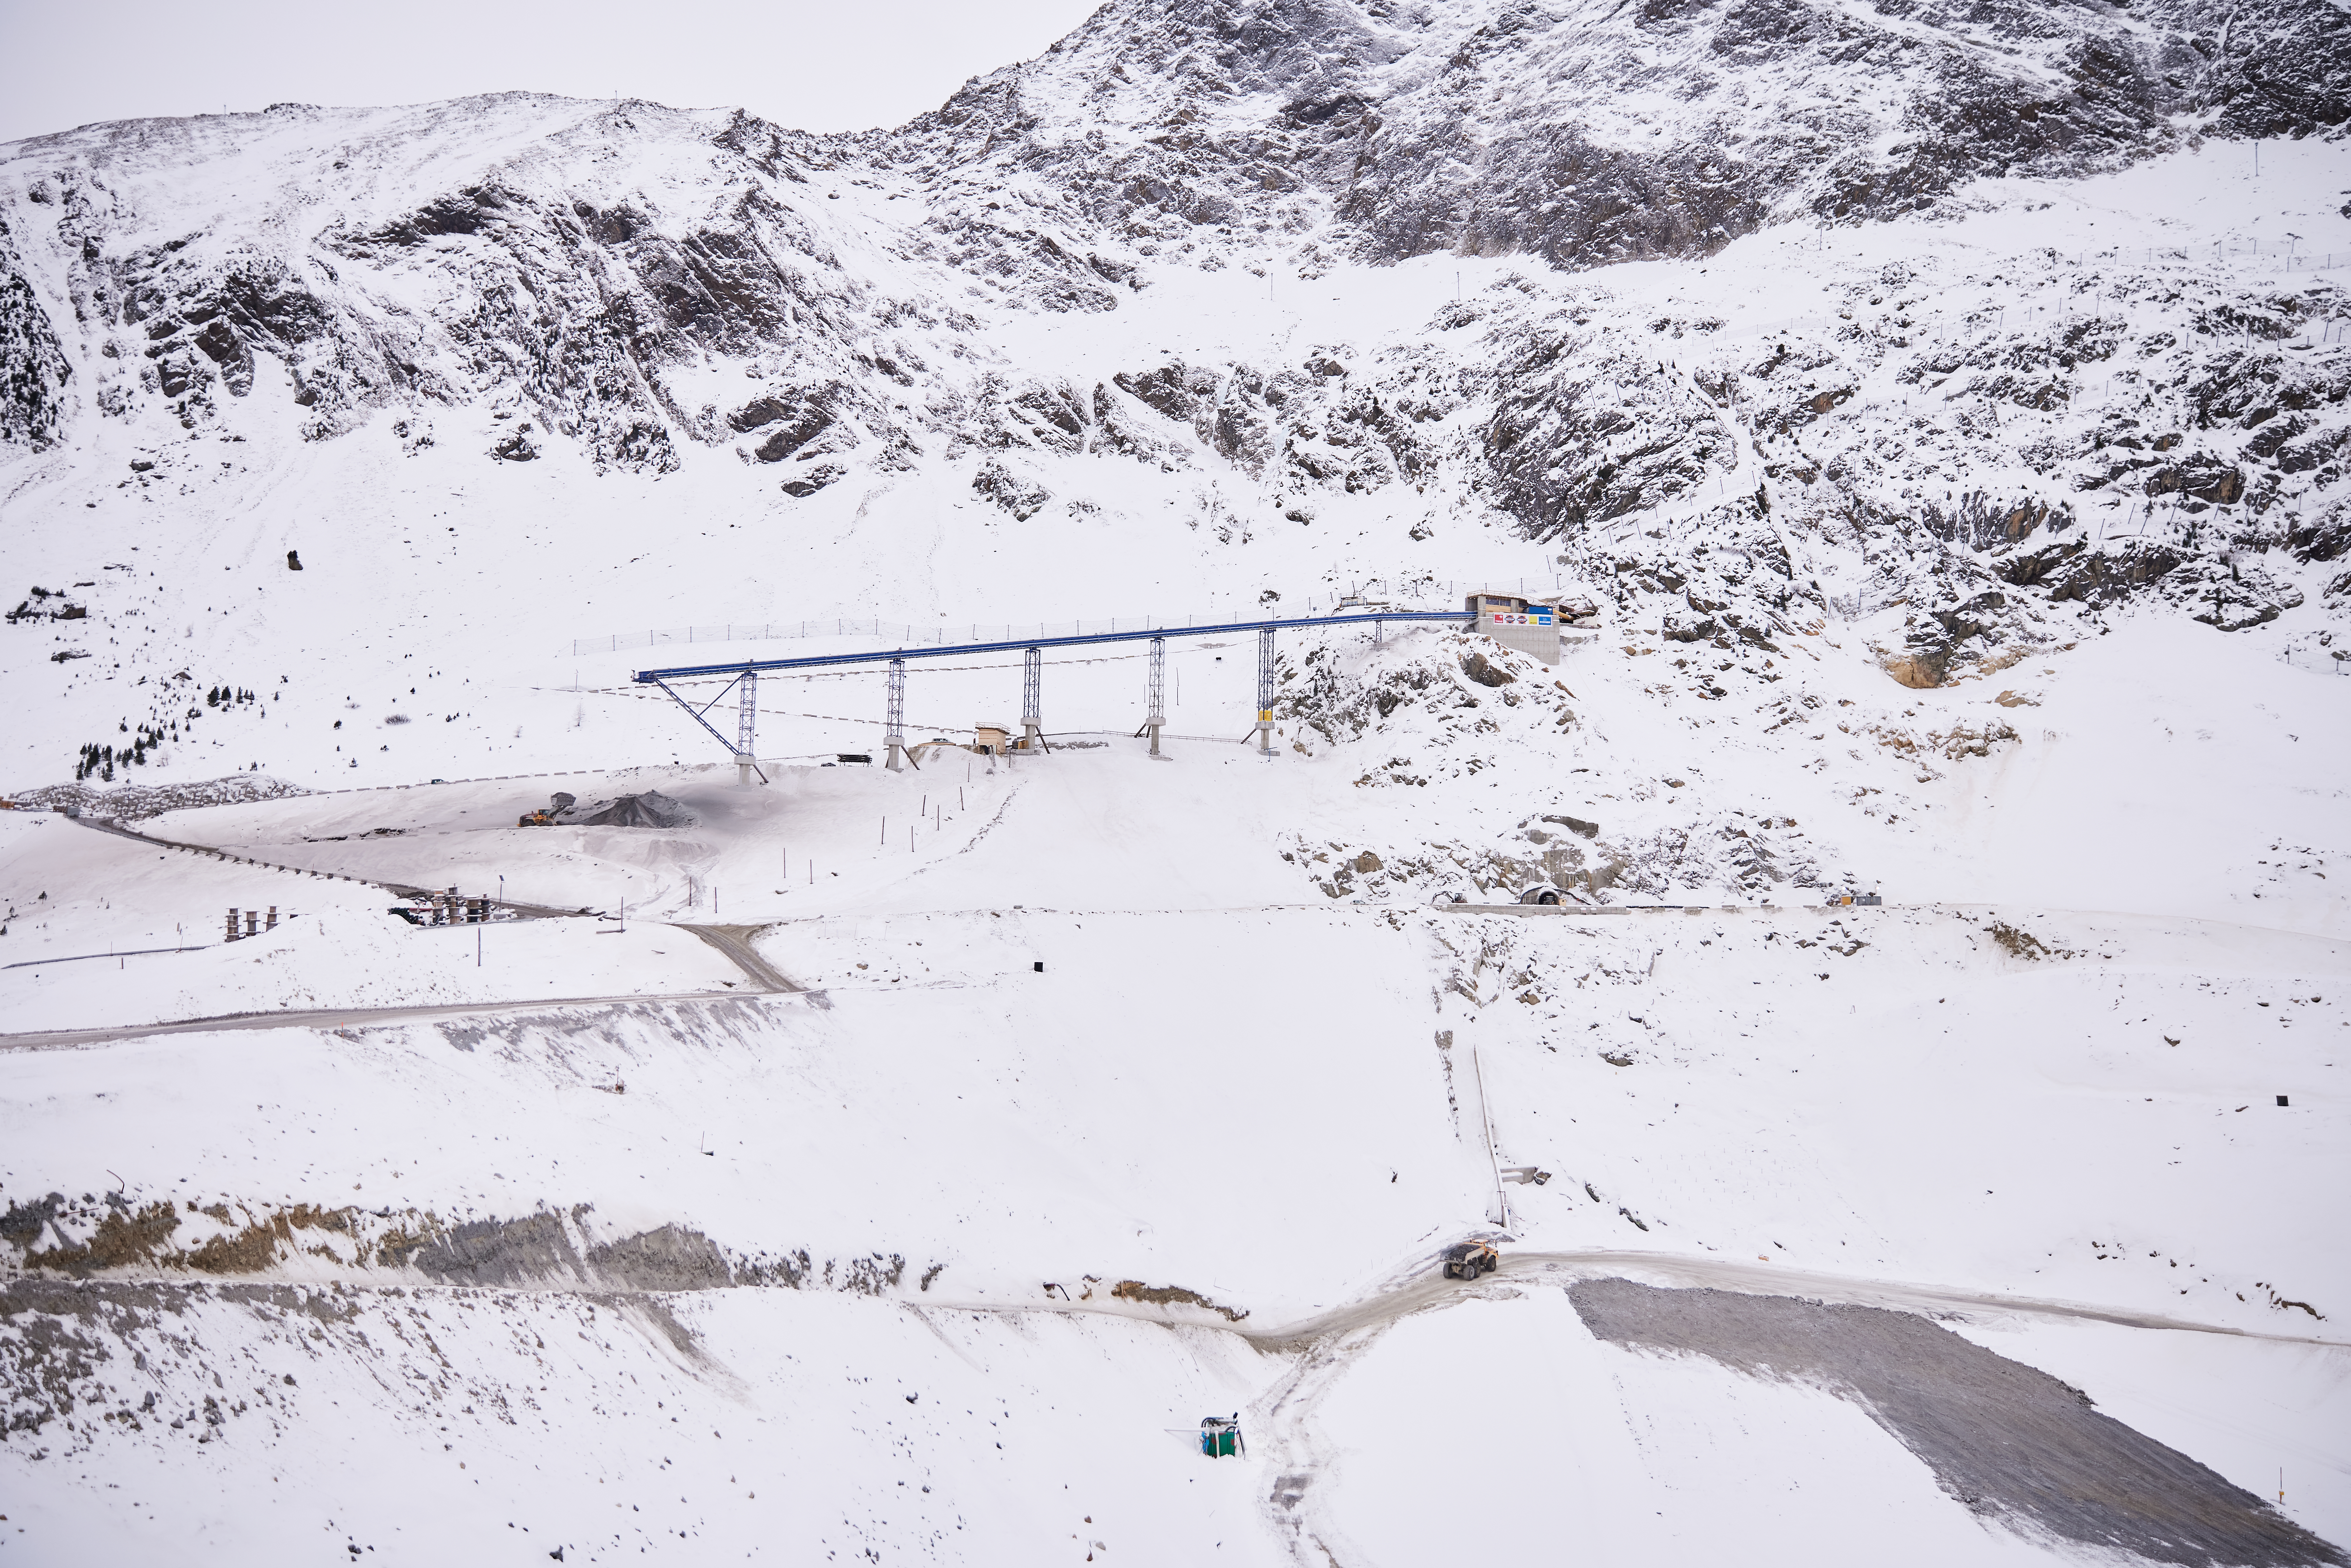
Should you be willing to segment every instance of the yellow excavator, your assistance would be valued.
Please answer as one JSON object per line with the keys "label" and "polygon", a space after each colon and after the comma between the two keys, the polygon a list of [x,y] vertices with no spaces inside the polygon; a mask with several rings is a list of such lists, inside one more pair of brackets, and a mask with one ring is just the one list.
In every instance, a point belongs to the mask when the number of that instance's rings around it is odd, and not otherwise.
{"label": "yellow excavator", "polygon": [[568,792],[557,792],[552,798],[549,805],[523,814],[519,817],[517,825],[521,827],[558,825],[559,814],[572,807],[576,798]]}

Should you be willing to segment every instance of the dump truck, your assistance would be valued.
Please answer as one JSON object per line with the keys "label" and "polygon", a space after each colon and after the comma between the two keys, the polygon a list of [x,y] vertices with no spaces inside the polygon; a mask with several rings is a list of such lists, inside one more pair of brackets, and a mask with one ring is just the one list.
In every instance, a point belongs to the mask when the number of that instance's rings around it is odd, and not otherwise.
{"label": "dump truck", "polygon": [[1445,1256],[1443,1272],[1444,1278],[1475,1281],[1481,1274],[1493,1272],[1499,1268],[1499,1259],[1498,1250],[1490,1244],[1480,1242],[1464,1242],[1448,1249]]}

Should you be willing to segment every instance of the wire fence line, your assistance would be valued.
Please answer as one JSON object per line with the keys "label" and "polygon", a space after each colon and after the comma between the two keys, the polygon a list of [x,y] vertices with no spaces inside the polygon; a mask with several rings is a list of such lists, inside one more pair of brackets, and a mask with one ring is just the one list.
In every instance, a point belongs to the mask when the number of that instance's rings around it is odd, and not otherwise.
{"label": "wire fence line", "polygon": [[[941,621],[925,625],[881,618],[828,617],[781,622],[734,622],[618,632],[572,640],[572,656],[674,645],[854,637],[887,640],[909,646],[1016,641],[1026,636],[1052,637],[1226,623],[1263,618],[1274,604],[1245,604],[1227,610],[1176,616],[1142,614],[1059,622],[975,622]],[[1477,580],[1367,580],[1361,591],[1364,599],[1448,605],[1475,591],[1546,594],[1559,588],[1557,572],[1537,577],[1499,577]],[[1328,592],[1307,597],[1301,612],[1311,615],[1336,610],[1343,596]]]}
{"label": "wire fence line", "polygon": [[1134,616],[1076,622],[967,623],[941,622],[926,626],[880,619],[825,618],[787,622],[712,624],[636,632],[573,640],[573,655],[675,645],[856,637],[889,640],[904,645],[943,645],[961,642],[1009,641],[1023,635],[1053,636],[1083,633],[1083,630],[1117,631],[1198,623],[1208,618]]}

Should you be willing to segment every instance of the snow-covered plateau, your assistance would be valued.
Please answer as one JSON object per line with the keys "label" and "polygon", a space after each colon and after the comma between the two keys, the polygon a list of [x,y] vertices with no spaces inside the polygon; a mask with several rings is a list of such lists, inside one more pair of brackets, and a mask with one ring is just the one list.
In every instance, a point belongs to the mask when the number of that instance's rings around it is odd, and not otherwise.
{"label": "snow-covered plateau", "polygon": [[[2351,19],[2327,0],[2081,5],[1114,0],[1066,41],[895,131],[818,138],[734,112],[528,96],[102,124],[0,146],[0,1564],[175,1562],[1526,1562],[2343,1564],[2351,1537]],[[1554,664],[1448,622],[1281,630],[1270,757],[1255,750],[1257,634],[1169,638],[1162,758],[1143,740],[1149,643],[1050,648],[1040,679],[1050,755],[975,756],[975,726],[1021,722],[1022,637],[1328,617],[1343,598],[1448,611],[1479,588],[1571,605]],[[883,751],[880,664],[762,675],[754,780],[641,669],[1008,642],[907,661],[905,770],[841,760]],[[725,677],[674,683],[733,737]],[[1447,1281],[1442,1255],[1493,1242],[1498,1272]],[[1203,1456],[1207,1416],[1238,1416],[1246,1452]]]}

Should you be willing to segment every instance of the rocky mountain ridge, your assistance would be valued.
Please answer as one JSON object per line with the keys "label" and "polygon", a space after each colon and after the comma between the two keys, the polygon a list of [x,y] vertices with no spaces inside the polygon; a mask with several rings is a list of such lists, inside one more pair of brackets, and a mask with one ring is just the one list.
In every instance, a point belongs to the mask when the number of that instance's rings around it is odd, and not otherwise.
{"label": "rocky mountain ridge", "polygon": [[[1464,535],[1526,539],[1619,613],[1682,641],[1750,647],[1813,621],[1900,614],[1873,643],[1895,679],[1922,688],[2001,666],[2136,598],[2238,631],[2317,600],[2330,622],[2346,601],[2343,300],[2331,267],[2304,267],[2302,234],[2233,243],[2032,244],[2032,206],[2150,158],[2188,159],[2211,137],[2309,135],[2317,170],[2346,112],[2349,34],[2335,7],[2281,0],[2213,19],[2186,5],[1982,6],[1375,5],[1284,0],[1270,5],[1110,5],[1048,55],[973,83],[939,111],[889,134],[807,137],[741,114],[510,95],[392,110],[315,110],[82,128],[0,152],[0,423],[22,527],[47,527],[75,484],[194,495],[211,441],[246,442],[249,404],[293,452],[382,427],[411,455],[464,438],[497,469],[571,455],[601,473],[658,476],[726,458],[740,494],[798,502],[922,479],[1024,528],[1050,513],[1249,552],[1269,580],[1376,570],[1408,580]],[[1242,346],[1135,350],[1138,333],[1183,339],[1176,292],[1234,272],[1268,278],[1272,319],[1290,291],[1349,290],[1429,253],[1523,256],[1451,300],[1306,341],[1292,324]],[[1066,323],[1129,320],[1115,346],[1087,350]],[[2324,664],[2344,651],[2318,622],[2290,651]],[[92,442],[131,473],[102,481],[70,454]],[[1997,217],[2015,240],[1961,241]]]}
{"label": "rocky mountain ridge", "polygon": [[2221,18],[2195,5],[1811,5],[1804,0],[1578,5],[1210,0],[1168,6],[1122,0],[1039,59],[972,82],[936,114],[864,143],[902,168],[1040,177],[1077,194],[1095,219],[1148,239],[1209,245],[1200,232],[1314,235],[1301,255],[1309,267],[1333,252],[1380,262],[1437,251],[1534,256],[1571,268],[1643,256],[1703,255],[1739,235],[1791,217],[1848,222],[1929,208],[1978,175],[2078,176],[2174,147],[2195,136],[2294,137],[2342,124],[2351,105],[2351,29],[2339,9],[2319,3],[2236,8]]}

